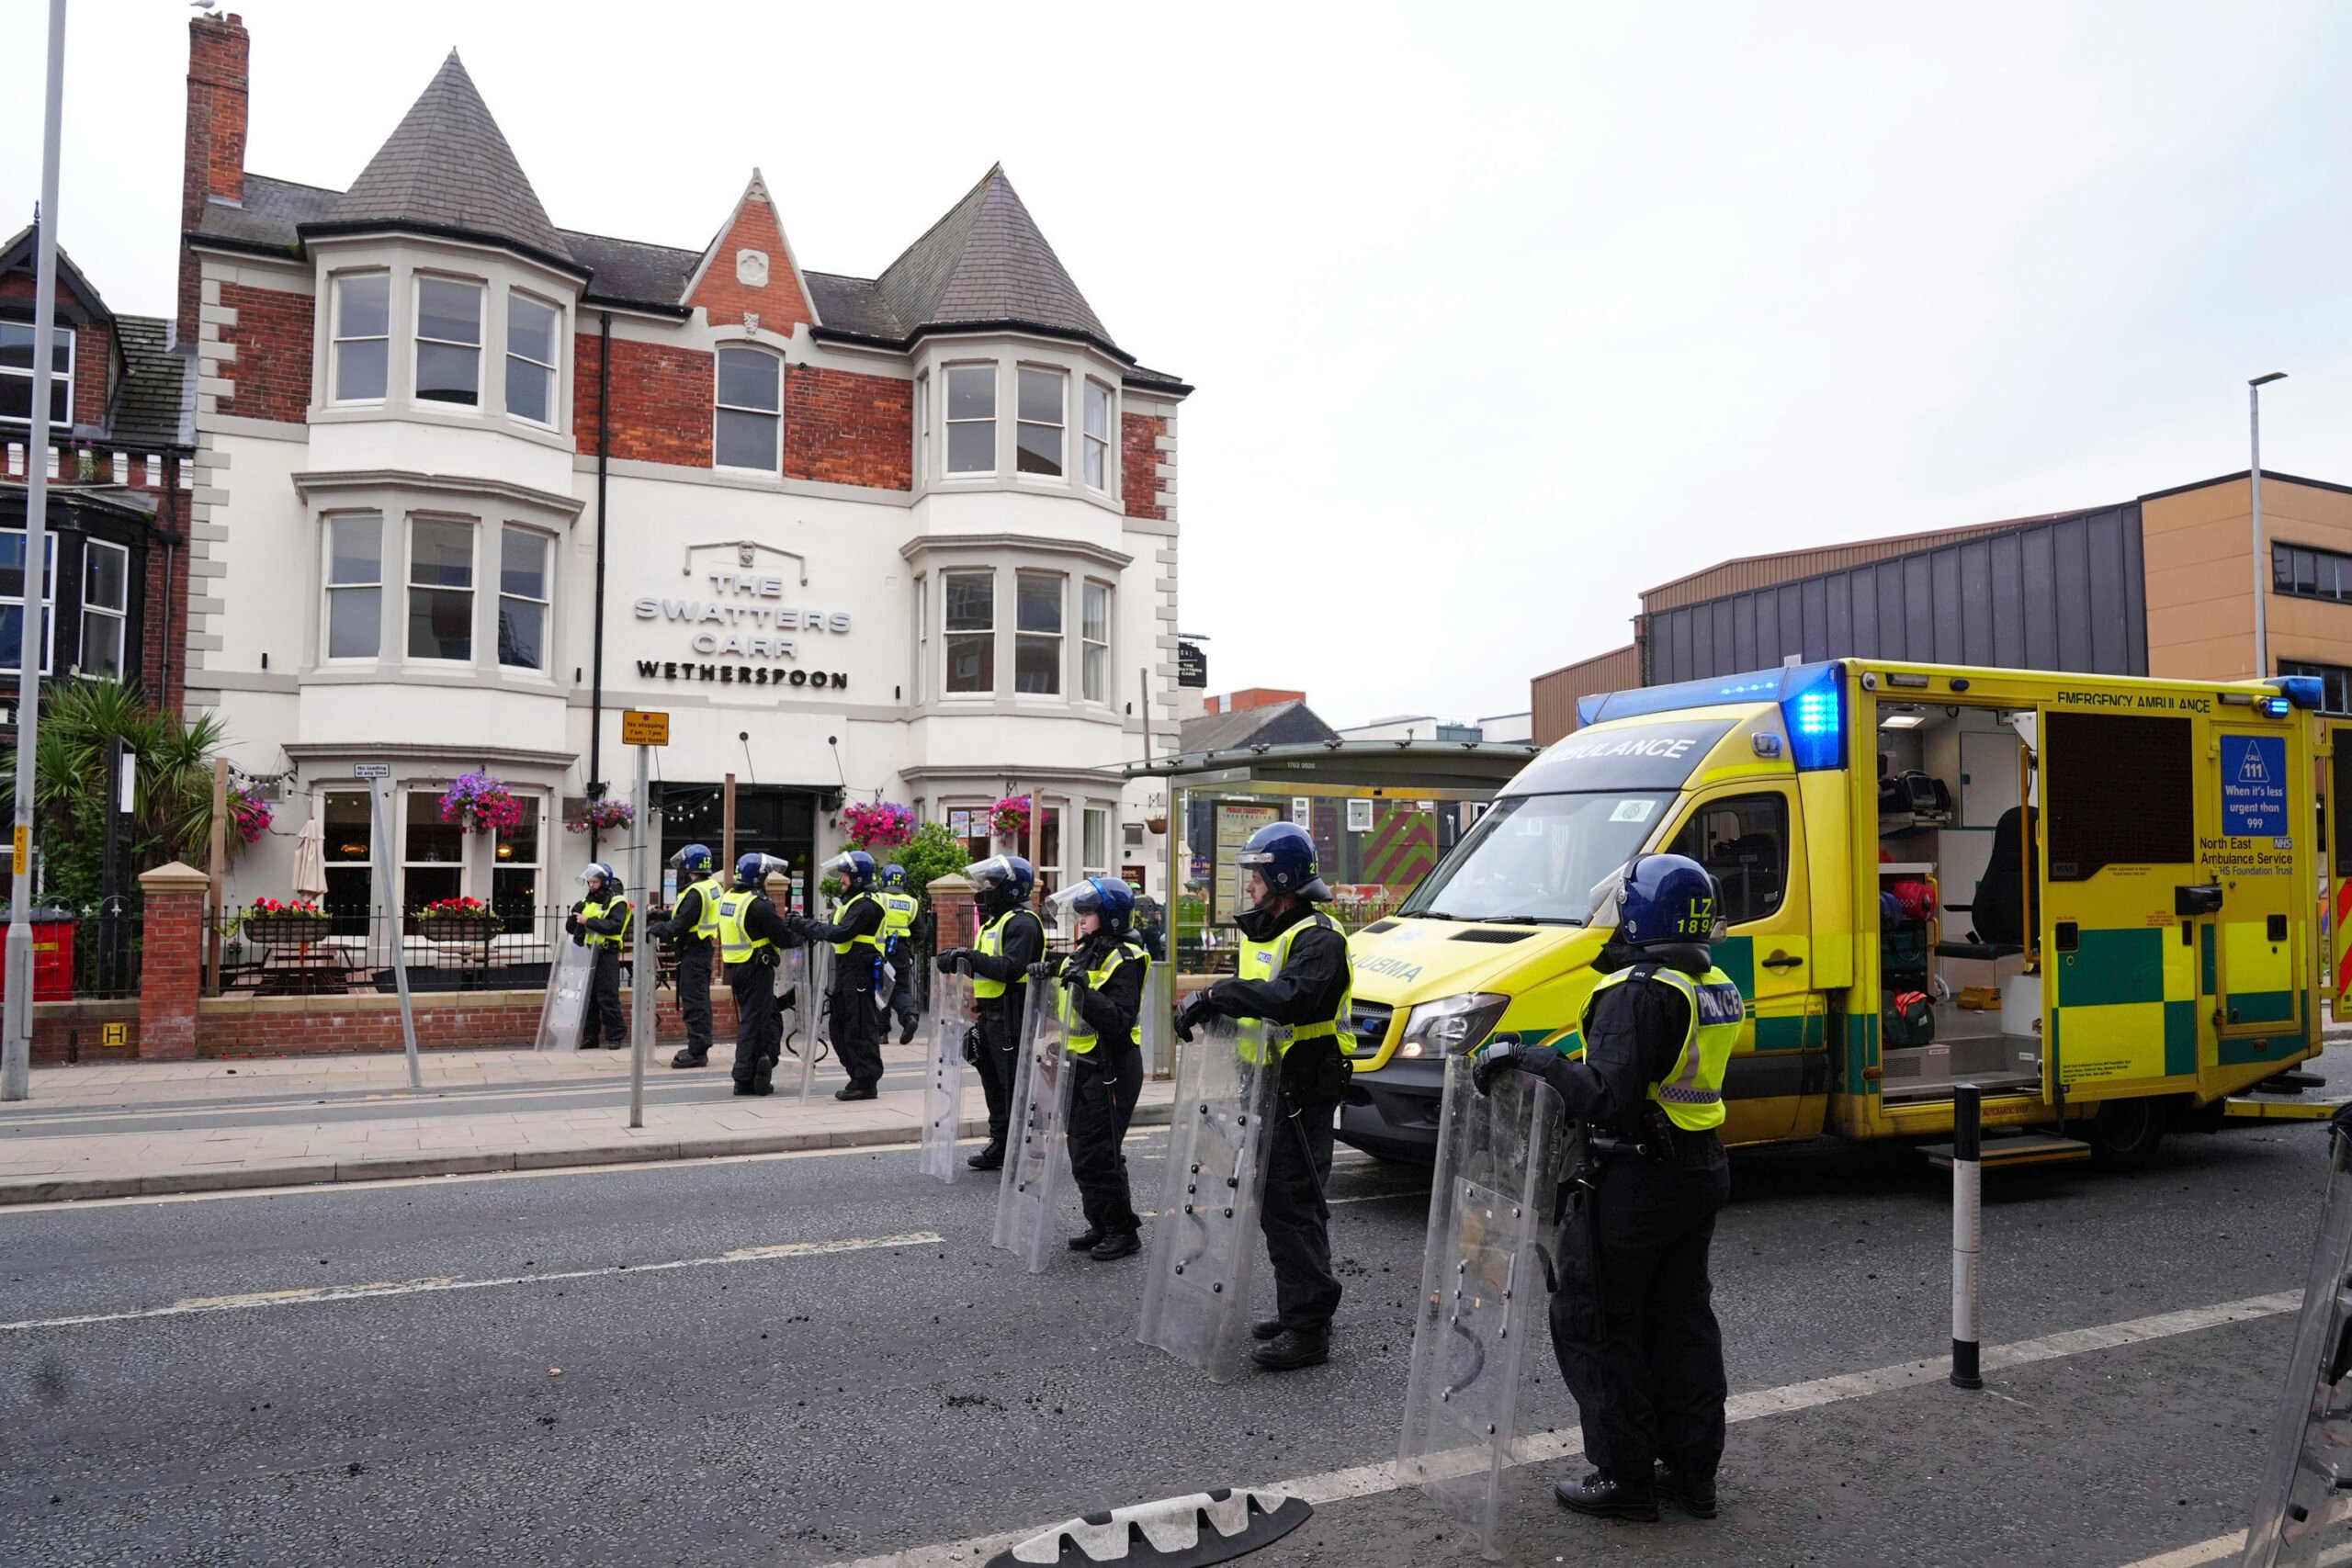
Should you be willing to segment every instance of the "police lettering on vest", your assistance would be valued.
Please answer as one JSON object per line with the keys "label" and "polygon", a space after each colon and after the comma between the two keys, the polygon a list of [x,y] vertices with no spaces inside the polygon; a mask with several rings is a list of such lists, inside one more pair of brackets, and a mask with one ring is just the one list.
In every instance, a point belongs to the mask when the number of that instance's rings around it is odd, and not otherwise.
{"label": "police lettering on vest", "polygon": [[625,899],[616,899],[609,902],[600,899],[584,900],[580,910],[582,923],[606,918],[607,911],[616,907],[622,910],[622,927],[619,932],[610,935],[589,931],[583,931],[586,945],[619,948],[627,940],[634,911]]}
{"label": "police lettering on vest", "polygon": [[885,891],[876,897],[884,910],[883,934],[887,942],[893,944],[910,940],[913,921],[920,908],[920,902],[913,895],[896,891]]}
{"label": "police lettering on vest", "polygon": [[1677,970],[1643,964],[1610,975],[1599,982],[1586,1006],[1579,1024],[1589,1039],[1589,1015],[1604,991],[1647,973],[1648,978],[1680,992],[1688,1005],[1689,1023],[1684,1042],[1669,1072],[1648,1089],[1647,1099],[1657,1103],[1675,1126],[1686,1132],[1703,1132],[1721,1126],[1726,1119],[1722,1091],[1729,1060],[1744,1022],[1747,1006],[1736,984],[1718,967],[1695,979]]}
{"label": "police lettering on vest", "polygon": [[[1064,1028],[1067,1052],[1077,1056],[1091,1054],[1097,1044],[1098,1033],[1086,1021],[1067,987],[1060,991],[1059,1016]],[[1102,990],[1123,965],[1132,961],[1144,964],[1147,981],[1150,960],[1139,944],[1128,940],[1111,951],[1086,976],[1086,984],[1094,990]],[[1129,1028],[1129,1044],[1141,1044],[1140,1014],[1136,1024]]]}
{"label": "police lettering on vest", "polygon": [[[855,947],[864,945],[878,954],[883,951],[885,940],[884,931],[878,929],[876,932],[838,942],[832,945],[837,955],[846,955]],[[860,892],[836,906],[833,924],[843,923],[860,904],[875,901],[870,894]]]}
{"label": "police lettering on vest", "polygon": [[[1300,932],[1312,927],[1334,931],[1338,929],[1327,915],[1317,911],[1287,928],[1270,942],[1261,942],[1244,938],[1239,948],[1237,975],[1244,980],[1269,981],[1279,974],[1287,963],[1294,941]],[[1343,990],[1333,1019],[1315,1021],[1290,1028],[1278,1045],[1283,1055],[1296,1043],[1336,1036],[1343,1055],[1353,1056],[1358,1044],[1350,1022],[1352,1000],[1351,983]]]}
{"label": "police lettering on vest", "polygon": [[760,953],[772,945],[766,937],[752,937],[745,925],[745,917],[752,904],[760,895],[746,891],[734,891],[723,895],[718,899],[716,923],[723,962],[729,966],[754,961]]}

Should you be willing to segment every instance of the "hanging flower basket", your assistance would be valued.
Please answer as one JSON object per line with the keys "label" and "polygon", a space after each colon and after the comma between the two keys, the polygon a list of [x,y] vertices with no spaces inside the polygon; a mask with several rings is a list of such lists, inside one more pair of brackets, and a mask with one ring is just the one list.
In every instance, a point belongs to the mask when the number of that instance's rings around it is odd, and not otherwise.
{"label": "hanging flower basket", "polygon": [[990,823],[996,838],[1018,843],[1025,840],[1031,819],[1032,807],[1031,796],[1022,795],[1001,798],[991,809]]}
{"label": "hanging flower basket", "polygon": [[274,814],[271,803],[248,795],[244,785],[234,785],[227,793],[227,833],[232,848],[240,849],[251,846],[268,831]]}
{"label": "hanging flower basket", "polygon": [[842,819],[850,845],[870,851],[896,849],[912,840],[917,825],[911,809],[897,803],[851,804],[842,812]]}
{"label": "hanging flower basket", "polygon": [[634,820],[633,807],[629,803],[605,797],[589,801],[578,818],[567,823],[569,830],[581,833],[591,831],[608,831],[628,827]]}
{"label": "hanging flower basket", "polygon": [[441,799],[442,821],[458,824],[467,833],[510,831],[522,824],[523,808],[503,780],[481,771],[463,774],[447,788]]}
{"label": "hanging flower basket", "polygon": [[313,902],[306,900],[280,901],[264,897],[255,900],[241,921],[243,936],[262,946],[272,948],[299,947],[316,941],[329,933],[330,917]]}
{"label": "hanging flower basket", "polygon": [[482,944],[498,933],[503,920],[487,903],[469,896],[431,902],[413,911],[413,933],[435,943]]}

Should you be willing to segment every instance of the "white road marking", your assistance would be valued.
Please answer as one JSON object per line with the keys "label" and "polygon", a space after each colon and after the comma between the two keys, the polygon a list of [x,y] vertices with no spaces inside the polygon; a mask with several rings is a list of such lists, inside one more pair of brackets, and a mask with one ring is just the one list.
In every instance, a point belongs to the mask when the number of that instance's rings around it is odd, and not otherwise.
{"label": "white road marking", "polygon": [[493,1288],[536,1285],[628,1274],[644,1274],[941,1243],[944,1238],[936,1232],[924,1231],[883,1237],[780,1244],[740,1248],[714,1257],[479,1280],[448,1277],[337,1286],[326,1286],[182,1300],[168,1306],[117,1312],[0,1323],[0,1332],[54,1328],[274,1307]]}
{"label": "white road marking", "polygon": [[[2238,1558],[2245,1548],[2245,1532],[2238,1531],[2136,1561],[2122,1568],[2198,1568],[2201,1565]],[[2325,1549],[2314,1560],[2319,1565],[2333,1565],[2352,1562],[2352,1542]]]}
{"label": "white road marking", "polygon": [[[2069,1331],[1984,1349],[1981,1364],[1988,1371],[2014,1368],[2098,1350],[2140,1344],[2229,1324],[2293,1313],[2301,1307],[2301,1292],[2288,1292]],[[1946,1381],[1949,1360],[1934,1358],[1734,1395],[1727,1403],[1726,1420],[1734,1424]],[[1317,1506],[1396,1491],[1412,1483],[1393,1460],[1266,1483],[1233,1480],[1228,1483],[1291,1494]],[[964,1568],[1051,1526],[1048,1520],[1013,1531],[914,1548],[855,1560],[839,1568]],[[1572,1432],[1555,1432],[1526,1438],[1515,1447],[1512,1463],[1521,1465],[1558,1460],[1581,1453],[1581,1436]],[[2130,1568],[2174,1568],[2171,1559],[2154,1559]],[[2215,1560],[2211,1558],[2183,1558],[2181,1568]]]}

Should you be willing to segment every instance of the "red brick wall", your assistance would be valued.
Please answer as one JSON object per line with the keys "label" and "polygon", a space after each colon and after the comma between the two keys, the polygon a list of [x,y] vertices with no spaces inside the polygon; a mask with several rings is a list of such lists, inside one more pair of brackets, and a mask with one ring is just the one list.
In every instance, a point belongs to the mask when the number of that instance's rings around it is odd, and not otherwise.
{"label": "red brick wall", "polygon": [[237,344],[237,355],[223,370],[236,388],[233,396],[221,400],[220,412],[250,418],[289,423],[304,422],[310,402],[312,376],[314,300],[307,295],[223,282],[220,303],[237,311],[236,325],[220,329],[223,339]]}
{"label": "red brick wall", "polygon": [[[614,403],[611,455],[617,458],[707,468],[712,460],[714,356],[708,353],[615,338],[613,342]],[[598,448],[600,339],[594,333],[578,333],[575,347],[575,435],[580,453],[593,456]]]}
{"label": "red brick wall", "polygon": [[892,378],[869,376],[803,365],[790,367],[785,400],[786,409],[786,474],[791,478],[900,491],[911,489],[912,382]]}
{"label": "red brick wall", "polygon": [[1126,515],[1161,520],[1165,514],[1157,502],[1159,485],[1157,472],[1159,457],[1156,440],[1166,432],[1167,421],[1163,416],[1123,413],[1121,454],[1122,489]]}
{"label": "red brick wall", "polygon": [[[61,1065],[72,1061],[85,1065],[107,1065],[137,1059],[140,1004],[135,998],[105,1004],[83,1003],[36,1004],[30,1060],[44,1065]],[[109,1048],[103,1045],[105,1022],[120,1021],[130,1024],[126,1045]]]}
{"label": "red brick wall", "polygon": [[[200,1018],[197,1054],[205,1059],[400,1052],[405,1048],[398,1007],[379,1005],[338,1010],[330,998],[319,998],[311,1008],[288,1011],[206,1010]],[[419,1050],[530,1046],[544,1007],[540,992],[447,996],[418,995],[413,1002]],[[661,991],[656,1011],[656,1038],[665,1045],[683,1043],[685,1032],[676,1010],[674,993]],[[721,1043],[732,1040],[735,1020],[731,997],[723,984],[713,992],[714,1034]]]}
{"label": "red brick wall", "polygon": [[[238,16],[198,17],[190,20],[184,144],[182,229],[195,229],[208,196],[242,200],[247,116],[249,38]],[[197,258],[183,246],[181,250],[178,310],[181,341],[196,342],[198,292]]]}
{"label": "red brick wall", "polygon": [[196,1055],[198,1003],[201,988],[201,940],[205,892],[166,892],[149,890],[145,896],[138,1041],[141,1059],[184,1060]]}
{"label": "red brick wall", "polygon": [[[58,332],[74,333],[74,388],[70,404],[73,423],[98,424],[105,421],[113,352],[112,330],[101,323],[77,323],[67,319],[67,311],[85,306],[61,270],[57,289]],[[0,299],[30,301],[38,295],[38,281],[35,272],[29,268],[0,276]],[[71,431],[52,428],[52,441],[62,448]],[[62,477],[71,481],[73,475],[69,465],[62,470]]]}
{"label": "red brick wall", "polygon": [[[709,266],[692,297],[684,303],[704,308],[713,325],[739,326],[747,313],[758,315],[761,328],[789,337],[795,325],[812,320],[775,210],[765,200],[745,200],[727,232],[717,242]],[[762,251],[769,258],[768,282],[757,288],[738,281],[735,255],[742,248]]]}

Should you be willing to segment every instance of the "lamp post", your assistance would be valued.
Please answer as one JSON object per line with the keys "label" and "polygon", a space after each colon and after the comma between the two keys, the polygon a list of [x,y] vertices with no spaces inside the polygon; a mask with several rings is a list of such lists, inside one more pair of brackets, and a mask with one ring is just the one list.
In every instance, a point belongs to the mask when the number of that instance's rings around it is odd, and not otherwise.
{"label": "lamp post", "polygon": [[2255,583],[2254,621],[2256,668],[2254,678],[2258,681],[2269,678],[2271,671],[2267,636],[2267,596],[2274,575],[2268,563],[2263,519],[2259,420],[2259,396],[2262,386],[2286,378],[2287,372],[2272,372],[2249,380],[2250,424],[2250,482]]}

